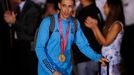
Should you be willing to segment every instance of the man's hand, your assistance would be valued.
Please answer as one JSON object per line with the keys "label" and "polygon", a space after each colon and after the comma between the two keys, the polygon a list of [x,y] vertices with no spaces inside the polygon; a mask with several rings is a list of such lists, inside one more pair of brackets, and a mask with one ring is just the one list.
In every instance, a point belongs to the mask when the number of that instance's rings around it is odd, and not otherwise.
{"label": "man's hand", "polygon": [[103,57],[104,58],[102,58],[98,61],[102,63],[101,64],[105,66],[105,64],[106,66],[109,61],[108,59]]}
{"label": "man's hand", "polygon": [[10,24],[14,24],[16,20],[16,16],[14,12],[8,11],[7,10],[4,14],[4,19],[6,23]]}
{"label": "man's hand", "polygon": [[60,72],[56,71],[52,74],[55,75],[62,75]]}

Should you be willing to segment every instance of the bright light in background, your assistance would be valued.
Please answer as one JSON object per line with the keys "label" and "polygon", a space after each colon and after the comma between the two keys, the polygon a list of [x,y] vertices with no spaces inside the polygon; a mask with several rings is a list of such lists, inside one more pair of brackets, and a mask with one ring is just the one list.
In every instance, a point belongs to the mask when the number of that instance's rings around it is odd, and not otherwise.
{"label": "bright light in background", "polygon": [[38,4],[44,4],[46,1],[47,0],[31,0]]}
{"label": "bright light in background", "polygon": [[107,0],[96,0],[96,4],[97,6],[100,10],[102,14],[104,21],[106,18],[106,16],[104,14],[103,7],[106,1]]}
{"label": "bright light in background", "polygon": [[124,13],[125,17],[125,21],[126,25],[129,25],[134,24],[134,15],[133,17],[134,13],[133,15],[134,11],[133,8],[134,10],[134,0],[121,0],[123,1]]}

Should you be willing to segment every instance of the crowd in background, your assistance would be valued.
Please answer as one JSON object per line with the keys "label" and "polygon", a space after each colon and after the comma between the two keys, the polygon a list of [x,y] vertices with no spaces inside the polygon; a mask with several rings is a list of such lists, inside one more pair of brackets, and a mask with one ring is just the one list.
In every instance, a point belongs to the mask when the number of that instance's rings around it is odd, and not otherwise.
{"label": "crowd in background", "polygon": [[[38,59],[35,52],[35,45],[36,39],[35,39],[38,32],[38,29],[42,20],[46,17],[54,14],[59,13],[58,2],[58,0],[0,0],[0,70],[0,74],[7,75],[37,75],[37,63]],[[132,69],[129,68],[131,68],[133,64],[132,60],[133,54],[134,38],[133,34],[134,30],[134,20],[133,13],[134,1],[132,0],[122,0],[123,9],[123,11],[121,7],[119,12],[118,9],[113,8],[113,10],[106,10],[118,15],[105,15],[105,13],[103,10],[105,5],[105,9],[107,9],[105,4],[107,1],[107,3],[110,8],[110,1],[111,1],[111,9],[112,7],[112,2],[117,1],[113,5],[113,6],[120,1],[113,0],[76,0],[76,3],[75,8],[72,14],[72,16],[78,19],[80,23],[82,29],[92,48],[99,53],[105,56],[110,60],[110,59],[115,58],[114,57],[106,55],[103,51],[101,53],[101,49],[110,49],[117,50],[118,47],[120,49],[119,54],[118,51],[114,52],[118,57],[122,56],[121,57],[116,59],[121,59],[119,64],[114,65],[114,66],[121,65],[120,72],[122,73],[119,75],[132,75],[133,73]],[[100,64],[95,62],[90,59],[86,58],[79,50],[74,44],[72,48],[73,52],[73,75],[95,75],[99,74]],[[116,32],[115,36],[111,39],[110,43],[106,43],[106,40],[109,39],[104,37],[108,36],[108,32],[111,28],[112,29],[114,22],[116,24],[114,25],[119,24],[122,29],[119,28],[120,30]],[[87,25],[91,23],[85,23],[85,19],[86,21],[91,22],[88,20],[97,21],[93,19],[97,19],[98,24],[97,26],[97,30],[92,29],[92,26]],[[122,42],[116,44],[117,48],[113,45],[107,48],[105,47],[108,45],[115,42],[116,41],[114,41],[116,37],[120,38]],[[103,40],[100,39],[98,42],[98,38],[101,33]],[[95,36],[98,34],[93,31],[97,31],[98,30],[100,31],[98,35],[98,36]],[[120,13],[120,18],[117,18],[113,16],[118,16]],[[118,63],[117,61],[111,60],[114,63]],[[110,33],[109,31],[109,36],[115,33]],[[92,17],[90,18],[87,19],[87,17]],[[103,41],[105,39],[105,44]],[[120,5],[120,3],[116,5]],[[104,25],[109,25],[107,26]],[[122,36],[121,38],[119,37]],[[83,73],[88,73],[86,74]],[[112,74],[115,75],[117,74]]]}

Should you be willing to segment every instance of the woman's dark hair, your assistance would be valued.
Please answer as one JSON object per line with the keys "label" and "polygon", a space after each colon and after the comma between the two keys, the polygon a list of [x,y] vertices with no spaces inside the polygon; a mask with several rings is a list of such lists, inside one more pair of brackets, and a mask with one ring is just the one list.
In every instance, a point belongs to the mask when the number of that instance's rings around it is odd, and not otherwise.
{"label": "woman's dark hair", "polygon": [[[124,25],[124,15],[123,8],[121,0],[107,0],[108,8],[109,6],[110,10],[105,23],[106,27],[106,29],[110,29],[109,28],[112,24],[113,23],[116,21],[119,21],[123,23]],[[105,34],[105,31],[104,32]]]}

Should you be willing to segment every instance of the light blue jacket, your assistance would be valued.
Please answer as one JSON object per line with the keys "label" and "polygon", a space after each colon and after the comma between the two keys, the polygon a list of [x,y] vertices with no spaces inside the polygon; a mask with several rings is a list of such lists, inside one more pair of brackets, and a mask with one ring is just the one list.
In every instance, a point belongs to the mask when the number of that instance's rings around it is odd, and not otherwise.
{"label": "light blue jacket", "polygon": [[[78,27],[77,25],[77,27],[76,34],[74,30],[74,25],[72,24],[74,24],[71,17],[69,18],[70,22],[70,28],[68,38],[66,49],[64,53],[66,57],[66,61],[64,62],[60,62],[59,59],[58,59],[61,52],[60,45],[60,37],[58,21],[58,14],[54,14],[55,20],[55,27],[53,32],[50,37],[49,39],[49,31],[50,21],[50,17],[46,17],[45,20],[44,18],[39,28],[39,30],[36,43],[36,53],[39,61],[38,66],[38,75],[52,75],[53,72],[57,70],[58,71],[62,73],[62,75],[71,75],[72,67],[71,62],[70,58],[71,60],[71,51],[70,49],[73,42],[76,43],[76,44],[83,54],[84,54],[88,57],[95,61],[98,61],[102,56],[99,54],[95,54],[97,53],[93,51],[88,42],[81,29],[80,24],[77,20]],[[63,36],[64,38],[65,36],[68,23],[68,21],[63,19],[62,20]]]}

